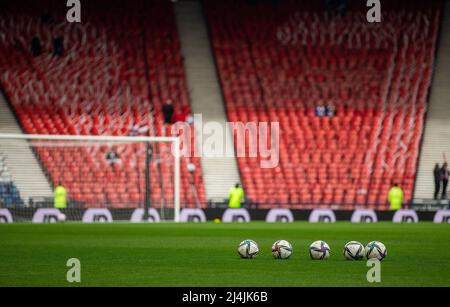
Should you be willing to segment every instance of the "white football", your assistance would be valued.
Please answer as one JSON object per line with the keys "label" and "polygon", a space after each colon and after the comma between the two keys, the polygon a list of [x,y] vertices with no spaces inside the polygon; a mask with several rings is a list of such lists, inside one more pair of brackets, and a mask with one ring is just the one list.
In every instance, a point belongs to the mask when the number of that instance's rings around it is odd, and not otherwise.
{"label": "white football", "polygon": [[344,257],[348,260],[359,260],[363,258],[364,256],[365,247],[359,242],[357,241],[351,241],[345,244],[343,253]]}
{"label": "white football", "polygon": [[257,243],[252,240],[243,240],[239,245],[238,250],[238,254],[243,258],[249,259],[254,258],[258,255],[259,251],[259,249]]}
{"label": "white football", "polygon": [[329,258],[330,254],[330,248],[328,244],[324,241],[319,240],[314,242],[310,245],[309,251],[311,259],[316,260],[325,260]]}
{"label": "white football", "polygon": [[387,250],[384,244],[378,241],[371,241],[373,242],[369,242],[365,248],[365,252],[364,253],[367,259],[371,259],[375,258],[381,261],[383,259],[387,256]]}
{"label": "white football", "polygon": [[58,222],[64,222],[66,219],[66,215],[63,213],[59,213],[57,216]]}
{"label": "white football", "polygon": [[292,253],[292,246],[288,241],[284,240],[277,240],[272,246],[272,254],[275,259],[286,259],[290,257]]}

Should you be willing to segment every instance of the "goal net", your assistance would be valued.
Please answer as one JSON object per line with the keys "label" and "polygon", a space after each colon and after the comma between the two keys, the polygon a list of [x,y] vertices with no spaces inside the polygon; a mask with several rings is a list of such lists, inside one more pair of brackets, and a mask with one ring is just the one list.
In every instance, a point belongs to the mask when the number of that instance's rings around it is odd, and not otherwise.
{"label": "goal net", "polygon": [[[16,219],[28,219],[27,215],[34,215],[39,208],[51,208],[63,213],[68,220],[83,220],[88,212],[98,212],[91,218],[135,221],[150,220],[179,220],[180,204],[180,150],[178,137],[140,137],[42,135],[0,134],[0,208],[6,208],[14,213]],[[58,186],[62,186],[61,193],[55,193]]]}

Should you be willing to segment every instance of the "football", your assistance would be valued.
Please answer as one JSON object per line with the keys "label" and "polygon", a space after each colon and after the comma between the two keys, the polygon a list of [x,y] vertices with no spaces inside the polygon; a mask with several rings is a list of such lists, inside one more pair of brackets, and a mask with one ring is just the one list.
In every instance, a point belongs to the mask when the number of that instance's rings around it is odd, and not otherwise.
{"label": "football", "polygon": [[292,246],[288,241],[284,240],[277,240],[272,246],[272,254],[275,259],[287,259],[291,256],[292,252]]}
{"label": "football", "polygon": [[376,241],[371,241],[373,242],[369,242],[365,248],[365,252],[364,253],[367,259],[371,259],[375,258],[379,260],[383,260],[387,255],[387,250],[384,244],[380,242]]}
{"label": "football", "polygon": [[325,260],[329,258],[330,254],[330,248],[328,244],[324,241],[319,240],[314,242],[310,245],[309,251],[311,259],[316,260]]}
{"label": "football", "polygon": [[239,245],[238,250],[238,254],[239,254],[241,258],[249,259],[254,258],[258,255],[259,251],[259,250],[258,246],[256,242],[252,240],[243,240]]}
{"label": "football", "polygon": [[364,256],[365,247],[360,242],[356,241],[351,241],[345,244],[343,253],[344,257],[348,260],[361,260]]}
{"label": "football", "polygon": [[66,220],[66,215],[63,213],[59,213],[57,216],[58,222],[65,222]]}

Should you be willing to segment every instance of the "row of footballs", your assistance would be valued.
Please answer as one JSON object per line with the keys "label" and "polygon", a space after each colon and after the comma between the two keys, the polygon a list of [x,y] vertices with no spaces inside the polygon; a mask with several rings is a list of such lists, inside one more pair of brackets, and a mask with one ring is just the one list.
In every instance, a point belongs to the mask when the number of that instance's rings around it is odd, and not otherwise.
{"label": "row of footballs", "polygon": [[[378,241],[369,242],[364,248],[364,245],[357,241],[351,241],[346,243],[343,249],[343,256],[349,260],[359,260],[365,258],[370,259],[375,258],[382,261],[387,255],[387,251],[385,245]],[[324,260],[330,257],[331,250],[328,244],[324,241],[319,240],[312,243],[309,248],[309,253],[312,260]],[[275,259],[286,259],[290,257],[293,251],[292,246],[287,240],[277,240],[272,246],[272,254]],[[244,240],[239,244],[238,253],[242,258],[248,258],[246,259],[255,258],[259,253],[259,249],[257,243],[252,240]]]}

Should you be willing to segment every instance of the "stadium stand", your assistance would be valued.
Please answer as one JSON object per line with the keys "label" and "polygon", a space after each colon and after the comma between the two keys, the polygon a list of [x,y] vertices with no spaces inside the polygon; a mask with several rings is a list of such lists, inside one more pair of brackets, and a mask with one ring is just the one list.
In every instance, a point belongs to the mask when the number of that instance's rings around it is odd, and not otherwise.
{"label": "stadium stand", "polygon": [[12,180],[12,178],[5,161],[7,156],[0,152],[0,206],[9,207],[20,205],[24,204],[23,203],[18,190]]}
{"label": "stadium stand", "polygon": [[[417,178],[415,188],[415,193],[414,198],[427,200],[433,198],[434,190],[434,179],[432,175],[432,170],[437,162],[441,167],[444,160],[444,154],[450,163],[450,123],[449,119],[450,101],[450,92],[449,88],[450,80],[450,54],[448,51],[450,47],[450,2],[446,1],[442,19],[437,57],[434,76],[430,96],[429,107],[427,111],[425,126]],[[440,191],[442,194],[442,186]]]}
{"label": "stadium stand", "polygon": [[[167,1],[133,1],[132,5],[121,1],[100,1],[83,3],[83,24],[72,24],[65,22],[65,2],[46,0],[47,18],[42,18],[43,2],[21,1],[20,5],[8,6],[8,0],[2,5],[6,8],[0,12],[1,71],[0,82],[25,133],[37,134],[112,135],[128,135],[132,126],[136,124],[147,125],[151,135],[167,135],[168,131],[164,129],[161,106],[168,99],[173,99],[176,110],[189,109],[189,104],[178,38],[171,4]],[[144,176],[138,176],[144,168],[145,159],[138,159],[139,153],[145,153],[142,145],[118,147],[123,164],[111,169],[104,158],[109,147],[105,146],[95,149],[87,147],[36,148],[36,153],[53,184],[61,181],[68,191],[69,197],[90,207],[105,204],[117,207],[133,207],[144,199],[140,187],[144,186]],[[155,147],[160,163],[152,164],[152,174],[159,179],[152,181],[152,201],[158,203],[163,195],[169,207],[173,202],[173,184],[168,145],[162,144]],[[201,206],[206,204],[204,188],[199,158],[193,158],[181,160],[181,192],[182,206],[197,206],[197,201],[191,192],[190,177],[186,165],[190,162],[197,166],[192,180]],[[62,57],[53,56],[53,38],[58,35],[63,36],[64,52]],[[35,34],[41,38],[42,54],[34,58],[30,51],[31,41]]]}
{"label": "stadium stand", "polygon": [[[257,121],[262,122],[279,121],[281,129],[280,150],[280,165],[273,169],[260,169],[258,158],[238,158],[241,177],[249,198],[263,207],[331,207],[347,209],[357,206],[387,210],[386,195],[393,182],[397,182],[405,192],[405,202],[411,201],[432,71],[440,17],[438,9],[441,1],[431,1],[423,5],[423,1],[391,1],[383,3],[383,25],[367,23],[365,1],[349,1],[349,8],[345,16],[330,17],[324,12],[320,1],[279,1],[277,5],[269,1],[220,1],[207,0],[205,6],[229,121]],[[332,105],[336,111],[335,116],[316,117],[314,107]]]}

